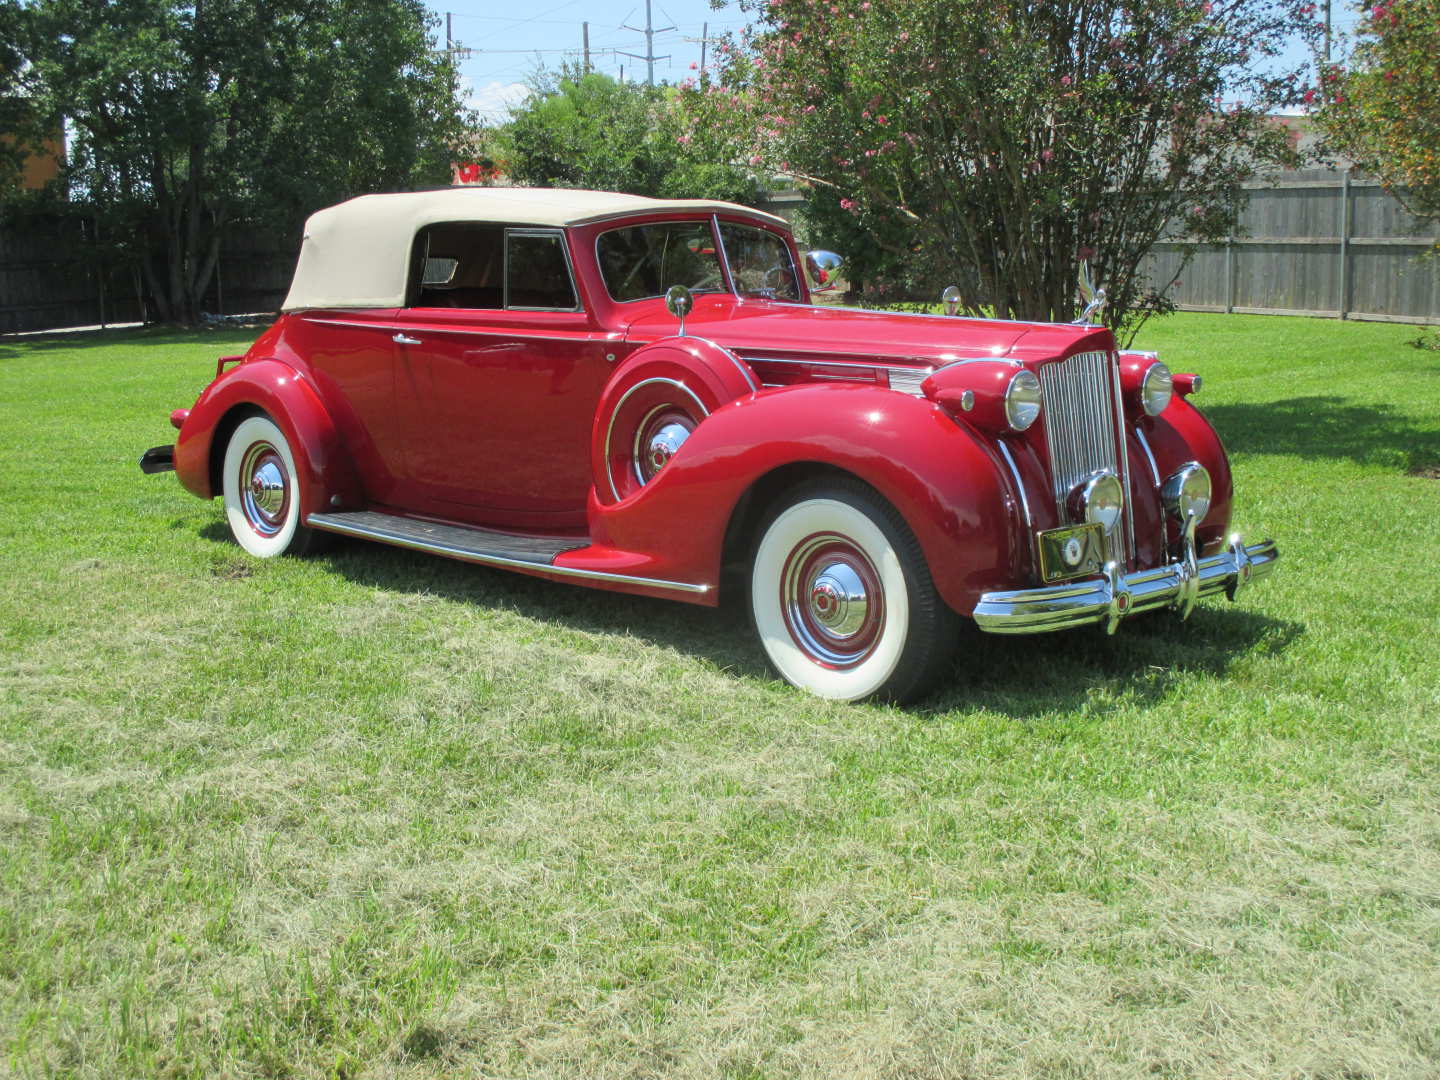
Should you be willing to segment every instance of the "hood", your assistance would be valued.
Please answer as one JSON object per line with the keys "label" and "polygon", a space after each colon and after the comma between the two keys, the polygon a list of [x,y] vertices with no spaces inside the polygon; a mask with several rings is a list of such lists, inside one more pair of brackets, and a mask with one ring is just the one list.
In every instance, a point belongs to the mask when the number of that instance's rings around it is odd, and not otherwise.
{"label": "hood", "polygon": [[[782,303],[703,294],[695,297],[694,309],[685,321],[686,334],[708,339],[747,357],[782,357],[868,361],[879,359],[935,365],[966,358],[1007,358],[1034,362],[1088,350],[1114,349],[1112,334],[1103,327],[961,318]],[[642,313],[628,326],[627,339],[642,343],[675,334],[678,324],[659,301],[646,302]]]}

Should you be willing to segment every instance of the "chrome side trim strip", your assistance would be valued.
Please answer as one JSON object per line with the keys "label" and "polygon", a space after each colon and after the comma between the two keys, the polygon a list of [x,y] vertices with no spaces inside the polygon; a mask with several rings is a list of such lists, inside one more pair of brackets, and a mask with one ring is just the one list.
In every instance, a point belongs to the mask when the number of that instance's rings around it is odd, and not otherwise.
{"label": "chrome side trim strip", "polygon": [[734,364],[753,392],[757,391],[759,388],[747,365],[733,352],[709,339],[693,335],[688,335],[691,340],[699,341],[711,346],[721,352]]}
{"label": "chrome side trim strip", "polygon": [[1127,539],[1127,554],[1134,559],[1138,546],[1134,528],[1133,512],[1134,492],[1128,462],[1128,447],[1125,435],[1125,423],[1118,355],[1113,353],[1106,353],[1106,360],[1111,370],[1115,428],[1110,435],[1118,444],[1117,449],[1125,495],[1125,516]]}
{"label": "chrome side trim strip", "polygon": [[[507,340],[525,340],[593,342],[612,342],[619,340],[608,334],[585,330],[564,330],[544,332],[515,332],[503,326],[475,329],[451,326],[369,322],[328,318],[306,317],[309,322],[396,332],[422,333],[428,335],[451,335],[495,337]],[[533,310],[540,313],[577,314],[575,312],[552,309],[511,309],[516,310]],[[497,309],[464,309],[475,311],[501,311]]]}
{"label": "chrome side trim strip", "polygon": [[1135,433],[1148,461],[1156,489],[1160,488],[1162,482],[1160,476],[1157,463],[1147,439],[1142,430],[1138,425],[1135,429]]}
{"label": "chrome side trim strip", "polygon": [[306,519],[306,525],[345,535],[381,542],[408,549],[445,556],[472,563],[541,572],[548,575],[595,580],[605,580],[694,594],[704,594],[710,591],[710,585],[680,582],[609,572],[577,569],[483,553],[435,541],[425,541],[389,534],[383,531],[323,520],[325,515],[311,514]]}
{"label": "chrome side trim strip", "polygon": [[780,357],[770,357],[752,354],[742,356],[748,363],[788,364],[797,365],[853,368],[871,370],[888,367],[883,361],[870,362],[850,361],[833,361],[820,358],[812,358],[804,359]]}
{"label": "chrome side trim strip", "polygon": [[996,441],[1012,477],[1020,503],[1028,537],[1032,564],[1038,571],[1039,561],[1037,546],[1036,531],[1031,511],[1023,482],[1009,448],[1003,438]]}
{"label": "chrome side trim strip", "polygon": [[[1154,483],[1154,487],[1157,492],[1161,489],[1162,483],[1155,457],[1141,426],[1137,424],[1134,429],[1137,440],[1145,455]],[[1165,518],[1162,512],[1159,534],[1159,551],[1164,552],[1168,548]]]}

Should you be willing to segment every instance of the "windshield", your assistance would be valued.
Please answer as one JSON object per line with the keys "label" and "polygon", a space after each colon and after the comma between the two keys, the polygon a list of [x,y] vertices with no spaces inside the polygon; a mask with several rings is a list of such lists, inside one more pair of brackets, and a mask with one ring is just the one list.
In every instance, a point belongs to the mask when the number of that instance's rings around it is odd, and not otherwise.
{"label": "windshield", "polygon": [[685,285],[694,293],[724,291],[723,279],[709,221],[656,223],[619,229],[602,234],[597,243],[598,261],[607,290],[615,301],[627,301],[661,296],[673,285]]}
{"label": "windshield", "polygon": [[741,296],[796,301],[800,299],[798,283],[789,247],[781,237],[763,229],[730,223],[721,223],[720,234],[737,294]]}

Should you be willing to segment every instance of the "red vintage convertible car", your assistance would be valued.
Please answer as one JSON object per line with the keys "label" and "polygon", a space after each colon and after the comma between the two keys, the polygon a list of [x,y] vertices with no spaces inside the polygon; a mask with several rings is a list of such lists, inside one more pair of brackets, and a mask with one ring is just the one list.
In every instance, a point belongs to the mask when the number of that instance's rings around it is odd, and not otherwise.
{"label": "red vintage convertible car", "polygon": [[571,583],[716,605],[724,586],[744,588],[765,655],[785,680],[826,697],[910,699],[927,691],[946,672],[963,619],[994,633],[1026,634],[1096,623],[1111,631],[1127,616],[1167,606],[1186,616],[1201,595],[1235,591],[1275,565],[1277,547],[1228,535],[1232,478],[1220,439],[1188,399],[1200,377],[1173,374],[1150,354],[1118,351],[1107,328],[909,315],[811,305],[811,287],[833,272],[839,258],[817,251],[801,259],[784,220],[738,205],[565,190],[461,189],[355,198],[311,217],[283,315],[242,357],[226,357],[193,408],[172,414],[179,441],[145,453],[145,471],[175,468],[184,487],[205,499],[220,495],[236,541],[256,557],[308,552],[329,533],[364,538]]}

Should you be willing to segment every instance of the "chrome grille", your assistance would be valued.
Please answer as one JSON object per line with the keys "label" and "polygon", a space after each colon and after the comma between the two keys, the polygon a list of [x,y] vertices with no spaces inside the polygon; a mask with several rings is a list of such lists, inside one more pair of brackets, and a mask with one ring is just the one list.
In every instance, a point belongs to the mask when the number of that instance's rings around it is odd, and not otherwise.
{"label": "chrome grille", "polygon": [[[1065,503],[1077,484],[1102,471],[1113,472],[1123,483],[1127,506],[1126,523],[1129,519],[1130,484],[1124,463],[1118,460],[1117,445],[1118,377],[1110,354],[1098,351],[1078,354],[1059,362],[1043,365],[1039,370],[1044,406],[1043,415],[1049,447],[1052,485],[1061,520],[1065,520]],[[1122,525],[1122,545],[1129,550],[1128,530]]]}

